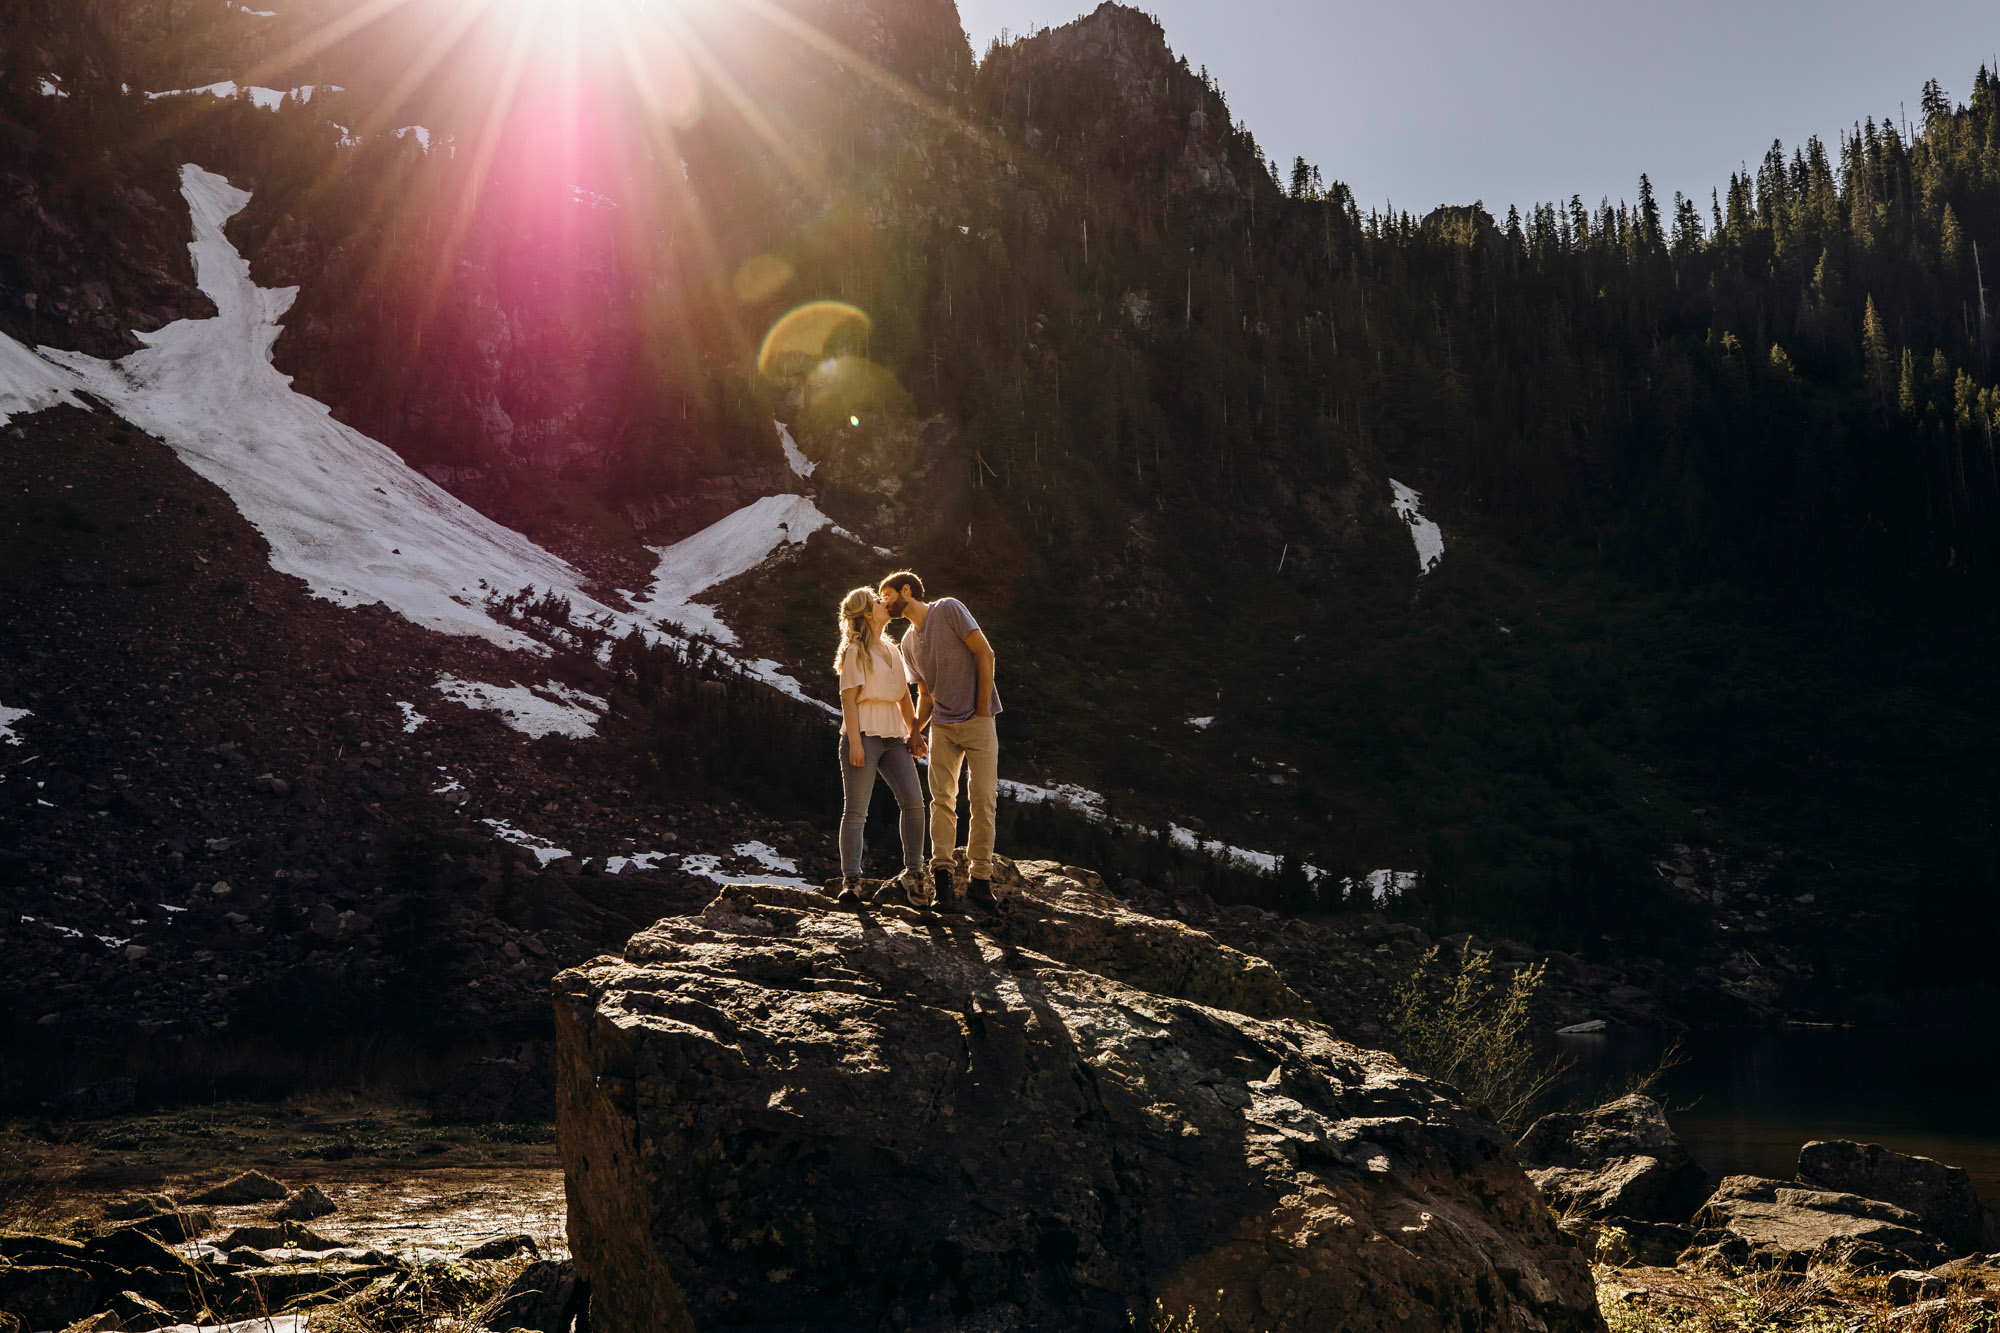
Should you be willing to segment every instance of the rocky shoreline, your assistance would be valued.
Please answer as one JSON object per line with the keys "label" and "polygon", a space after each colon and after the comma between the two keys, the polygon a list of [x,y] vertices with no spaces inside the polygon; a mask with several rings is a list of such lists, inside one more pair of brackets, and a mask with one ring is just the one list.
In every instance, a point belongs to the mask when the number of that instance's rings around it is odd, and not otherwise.
{"label": "rocky shoreline", "polygon": [[[634,934],[620,950],[554,976],[564,1236],[505,1230],[488,1203],[473,1227],[404,1229],[371,1222],[355,1185],[175,1174],[171,1190],[130,1169],[95,1188],[93,1213],[0,1233],[0,1326],[28,1333],[218,1329],[432,1333],[756,1327],[768,1329],[1395,1329],[1974,1333],[1991,1327],[2000,1295],[2000,1226],[1955,1167],[1838,1140],[1804,1145],[1795,1179],[1709,1178],[1645,1096],[1541,1118],[1515,1141],[1448,1088],[1335,1034],[1319,1008],[1336,991],[1185,922],[1137,911],[1084,868],[1010,861],[998,878],[999,910],[948,917],[884,898],[848,909],[818,893],[760,883],[732,884]],[[483,1071],[494,1089],[527,1075],[529,1060],[494,1060]],[[377,1192],[410,1193],[408,1169],[384,1161]]]}

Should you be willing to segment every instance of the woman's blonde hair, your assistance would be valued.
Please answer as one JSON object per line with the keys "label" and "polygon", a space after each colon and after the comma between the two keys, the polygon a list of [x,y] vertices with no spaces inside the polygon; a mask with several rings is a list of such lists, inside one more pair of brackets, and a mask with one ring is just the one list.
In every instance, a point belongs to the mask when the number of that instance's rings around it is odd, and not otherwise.
{"label": "woman's blonde hair", "polygon": [[868,612],[876,597],[875,589],[859,586],[845,595],[839,610],[839,640],[832,668],[837,674],[842,670],[850,649],[857,649],[864,654],[872,651],[869,645],[871,635],[868,620]]}

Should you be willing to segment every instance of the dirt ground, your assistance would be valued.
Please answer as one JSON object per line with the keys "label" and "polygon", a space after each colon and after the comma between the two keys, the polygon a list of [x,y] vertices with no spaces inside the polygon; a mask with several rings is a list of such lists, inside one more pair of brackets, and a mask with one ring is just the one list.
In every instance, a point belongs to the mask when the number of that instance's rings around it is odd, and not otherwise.
{"label": "dirt ground", "polygon": [[[238,1103],[73,1123],[16,1120],[0,1124],[0,1228],[61,1229],[73,1219],[101,1219],[106,1204],[132,1193],[166,1192],[183,1199],[244,1170],[259,1169],[294,1188],[317,1184],[340,1208],[317,1226],[329,1234],[419,1261],[453,1255],[494,1236],[527,1233],[548,1253],[567,1254],[562,1174],[551,1125],[439,1125],[419,1108],[332,1098],[270,1104]],[[264,1219],[272,1204],[212,1208],[220,1228]]]}

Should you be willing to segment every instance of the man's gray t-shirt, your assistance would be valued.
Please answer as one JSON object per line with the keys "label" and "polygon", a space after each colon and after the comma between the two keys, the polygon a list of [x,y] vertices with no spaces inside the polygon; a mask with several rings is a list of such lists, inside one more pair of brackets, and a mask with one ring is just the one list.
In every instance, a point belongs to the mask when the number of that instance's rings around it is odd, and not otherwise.
{"label": "man's gray t-shirt", "polygon": [[[977,687],[977,660],[964,639],[979,627],[967,608],[955,598],[943,598],[931,604],[921,631],[913,625],[900,642],[907,679],[927,686],[933,698],[933,721],[949,724],[963,723],[974,716]],[[992,691],[992,713],[997,716],[1002,710],[996,685]]]}

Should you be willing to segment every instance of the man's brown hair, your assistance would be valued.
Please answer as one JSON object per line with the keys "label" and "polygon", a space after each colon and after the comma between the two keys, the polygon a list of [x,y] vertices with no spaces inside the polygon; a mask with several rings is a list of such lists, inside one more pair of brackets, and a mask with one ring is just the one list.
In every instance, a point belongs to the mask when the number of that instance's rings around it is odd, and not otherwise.
{"label": "man's brown hair", "polygon": [[925,600],[924,583],[914,571],[902,570],[886,576],[877,587],[881,589],[892,590],[920,602]]}

